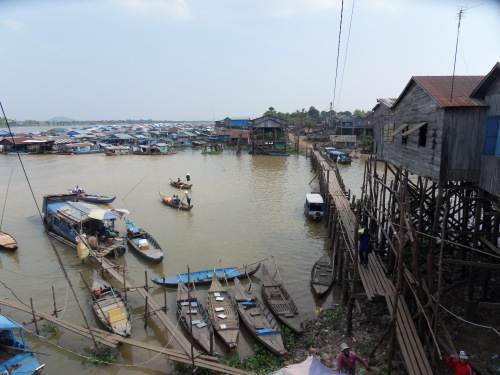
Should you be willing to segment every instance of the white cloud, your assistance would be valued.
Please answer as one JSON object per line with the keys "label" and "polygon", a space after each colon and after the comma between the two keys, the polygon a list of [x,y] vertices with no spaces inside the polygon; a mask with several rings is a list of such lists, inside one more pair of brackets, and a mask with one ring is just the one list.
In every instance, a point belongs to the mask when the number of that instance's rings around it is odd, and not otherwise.
{"label": "white cloud", "polygon": [[3,20],[2,23],[3,24],[8,27],[15,31],[20,31],[27,30],[28,27],[23,23],[19,21],[13,20]]}
{"label": "white cloud", "polygon": [[148,16],[155,16],[177,21],[185,21],[192,18],[192,14],[186,0],[111,0],[115,5],[122,9]]}

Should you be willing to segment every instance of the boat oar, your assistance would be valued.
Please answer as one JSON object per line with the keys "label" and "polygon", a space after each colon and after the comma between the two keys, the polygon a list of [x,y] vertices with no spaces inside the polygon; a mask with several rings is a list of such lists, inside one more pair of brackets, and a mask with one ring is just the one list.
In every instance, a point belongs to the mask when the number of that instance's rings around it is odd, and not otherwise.
{"label": "boat oar", "polygon": [[[226,282],[227,288],[228,286],[228,290],[230,289],[226,275],[224,267],[222,265],[221,259],[219,262],[221,266],[222,271],[224,276],[224,278]],[[215,268],[214,271],[215,273]]]}
{"label": "boat oar", "polygon": [[271,255],[273,262],[275,266],[276,271],[279,277],[282,288],[284,289],[284,287],[279,271],[278,267],[277,267],[275,262],[274,257],[275,256]]}

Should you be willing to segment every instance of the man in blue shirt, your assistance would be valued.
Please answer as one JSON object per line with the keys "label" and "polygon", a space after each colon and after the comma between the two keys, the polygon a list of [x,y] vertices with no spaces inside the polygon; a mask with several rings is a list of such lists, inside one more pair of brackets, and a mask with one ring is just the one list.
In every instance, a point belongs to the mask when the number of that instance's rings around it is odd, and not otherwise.
{"label": "man in blue shirt", "polygon": [[369,242],[372,237],[373,239],[373,235],[365,228],[362,232],[360,230],[360,235],[359,239],[360,243],[359,248],[360,263],[364,265],[365,268],[368,268],[368,256],[370,252],[370,246]]}

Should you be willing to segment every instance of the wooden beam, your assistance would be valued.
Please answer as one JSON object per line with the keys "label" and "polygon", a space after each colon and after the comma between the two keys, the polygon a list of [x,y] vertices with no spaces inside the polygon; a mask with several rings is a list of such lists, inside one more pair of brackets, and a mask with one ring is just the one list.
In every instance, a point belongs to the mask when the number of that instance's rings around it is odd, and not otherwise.
{"label": "wooden beam", "polygon": [[449,259],[445,259],[443,263],[454,264],[463,265],[471,267],[480,268],[491,268],[500,269],[500,264],[487,263],[481,262],[465,261]]}
{"label": "wooden beam", "polygon": [[487,240],[484,236],[480,236],[479,239],[488,247],[499,255],[500,255],[500,249]]}
{"label": "wooden beam", "polygon": [[483,302],[479,302],[479,303],[478,307],[481,308],[500,309],[500,303],[493,303]]}

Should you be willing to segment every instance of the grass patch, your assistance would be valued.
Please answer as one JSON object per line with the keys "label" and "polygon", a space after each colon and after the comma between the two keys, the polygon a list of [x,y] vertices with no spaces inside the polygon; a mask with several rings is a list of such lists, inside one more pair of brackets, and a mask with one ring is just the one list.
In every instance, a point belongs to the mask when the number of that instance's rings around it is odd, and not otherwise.
{"label": "grass patch", "polygon": [[346,309],[345,307],[337,307],[339,308],[334,308],[326,313],[325,316],[328,320],[330,324],[333,324],[338,322],[341,321],[345,313]]}
{"label": "grass patch", "polygon": [[110,364],[116,361],[117,360],[117,356],[111,354],[111,349],[109,348],[104,348],[106,349],[101,349],[102,355],[103,356],[100,356],[98,350],[94,349],[90,358],[86,358],[82,363],[84,364],[84,368],[86,368],[87,363],[91,363],[96,364],[99,366],[102,364]]}
{"label": "grass patch", "polygon": [[300,152],[298,151],[293,147],[292,147],[288,149],[288,154],[291,155],[300,155]]}
{"label": "grass patch", "polygon": [[285,349],[289,350],[291,348],[295,345],[295,340],[294,342],[295,336],[292,330],[289,328],[285,326],[283,327],[282,328],[282,333],[283,341],[285,348]]}
{"label": "grass patch", "polygon": [[53,334],[57,333],[60,327],[56,324],[51,322],[48,324],[43,324],[42,326],[42,330],[45,331],[53,333]]}
{"label": "grass patch", "polygon": [[218,151],[205,151],[207,152],[202,152],[202,154],[207,155],[218,155],[222,152]]}

